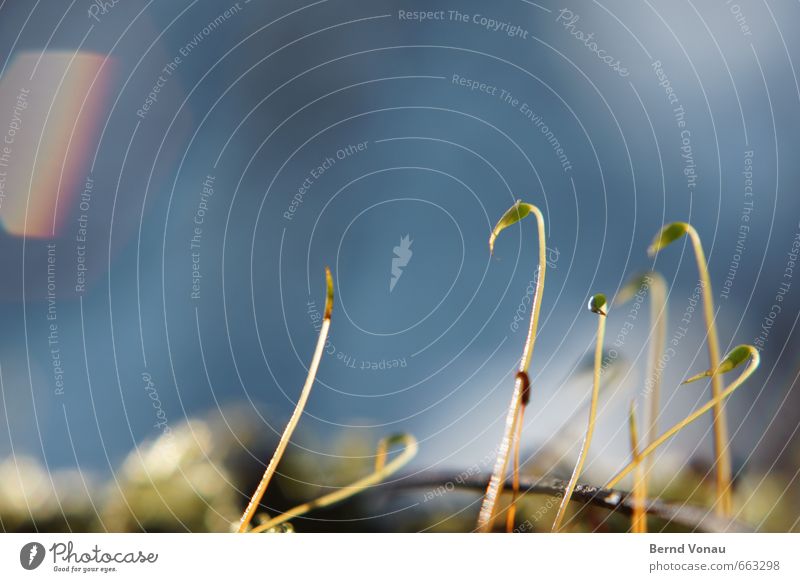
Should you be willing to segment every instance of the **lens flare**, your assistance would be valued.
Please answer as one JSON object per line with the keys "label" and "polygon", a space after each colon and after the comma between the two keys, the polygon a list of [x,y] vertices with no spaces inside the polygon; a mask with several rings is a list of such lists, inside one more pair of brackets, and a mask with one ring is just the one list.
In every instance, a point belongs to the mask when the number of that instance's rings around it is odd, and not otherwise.
{"label": "lens flare", "polygon": [[8,234],[36,238],[55,238],[65,218],[72,213],[85,180],[106,112],[113,62],[102,55],[84,52],[48,51],[19,53],[0,81],[0,221]]}

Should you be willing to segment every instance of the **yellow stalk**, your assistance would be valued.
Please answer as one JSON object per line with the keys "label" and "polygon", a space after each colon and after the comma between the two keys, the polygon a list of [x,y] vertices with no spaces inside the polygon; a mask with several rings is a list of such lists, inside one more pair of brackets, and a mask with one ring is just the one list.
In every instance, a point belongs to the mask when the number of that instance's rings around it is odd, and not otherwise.
{"label": "yellow stalk", "polygon": [[637,425],[635,415],[635,402],[631,401],[629,416],[629,423],[632,459],[635,464],[634,473],[633,502],[633,510],[631,524],[631,531],[634,533],[647,533],[647,517],[645,509],[645,505],[647,496],[646,483],[643,472],[639,450],[639,441]]}
{"label": "yellow stalk", "polygon": [[[605,297],[601,295],[595,295],[590,303],[590,309],[598,315],[597,339],[595,349],[593,386],[591,400],[587,430],[585,436],[578,459],[562,499],[552,527],[552,532],[557,533],[560,529],[563,520],[570,500],[582,471],[590,447],[595,425],[597,407],[599,394],[603,352],[603,347],[606,323],[606,314],[603,310],[605,303]],[[602,302],[597,301],[602,297]]]}
{"label": "yellow stalk", "polygon": [[512,489],[512,498],[511,503],[507,512],[506,521],[506,533],[512,533],[515,524],[516,502],[519,492],[519,475],[521,439],[521,435],[524,419],[525,406],[520,406],[519,410],[515,435],[513,472]]}
{"label": "yellow stalk", "polygon": [[[658,420],[660,413],[660,402],[661,374],[657,369],[659,361],[665,350],[667,330],[666,326],[668,305],[667,296],[667,286],[663,276],[659,272],[651,271],[630,281],[620,292],[616,299],[616,304],[622,304],[632,299],[637,292],[646,287],[649,294],[651,338],[649,344],[646,381],[648,410],[648,424],[646,438],[647,443],[653,442],[658,434]],[[652,456],[645,463],[644,471],[645,491],[647,491],[649,477],[652,467]]]}
{"label": "yellow stalk", "polygon": [[[732,509],[730,491],[732,475],[730,456],[728,448],[728,432],[723,400],[718,398],[724,388],[722,376],[716,374],[711,377],[712,396],[715,400],[713,416],[714,438],[714,447],[716,466],[717,513],[724,516],[730,516]],[[710,363],[710,368],[715,368],[719,363],[720,353],[718,336],[715,321],[715,312],[713,303],[711,283],[706,260],[699,235],[693,227],[689,224],[688,234],[692,242],[703,287],[702,292],[705,322],[708,340],[707,344]]]}
{"label": "yellow stalk", "polygon": [[[667,329],[666,323],[667,319],[667,292],[666,283],[661,273],[654,272],[650,274],[651,285],[650,314],[653,337],[650,346],[648,365],[648,377],[651,384],[648,397],[649,403],[649,412],[647,438],[648,445],[654,441],[658,433],[658,419],[660,415],[660,398],[661,376],[657,369],[658,363],[665,350]],[[652,458],[647,461],[645,472],[645,484],[652,466]]]}
{"label": "yellow stalk", "polygon": [[[418,450],[417,440],[410,434],[402,434],[382,439],[378,445],[375,468],[373,472],[349,485],[309,502],[299,505],[255,528],[250,533],[261,533],[315,509],[323,508],[332,505],[357,494],[381,482],[407,464],[416,454]],[[401,442],[405,445],[403,452],[390,462],[386,463],[389,445]]]}
{"label": "yellow stalk", "polygon": [[[733,382],[718,396],[710,400],[662,434],[645,448],[640,455],[640,460],[647,458],[661,445],[685,427],[716,406],[719,402],[723,401],[733,393],[757,368],[760,362],[759,352],[751,346],[740,346],[737,350],[746,350],[750,360],[746,368],[738,378]],[[635,463],[630,463],[605,484],[605,488],[609,489],[614,487],[635,468]],[[732,367],[723,368],[725,361],[716,370],[707,372],[694,377],[686,382],[694,381],[702,377],[720,375]]]}
{"label": "yellow stalk", "polygon": [[246,532],[274,474],[301,416],[313,385],[323,353],[330,326],[334,292],[331,271],[326,266],[326,298],[323,321],[320,329],[319,336],[309,369],[306,380],[292,415],[280,439],[277,447],[265,471],[259,484],[241,518],[237,533],[242,533]]}
{"label": "yellow stalk", "polygon": [[[707,262],[699,235],[694,227],[687,223],[678,222],[665,226],[659,234],[650,249],[651,255],[685,234],[691,239],[702,288],[703,309],[707,338],[707,345],[710,369],[715,369],[719,363],[720,353],[718,336],[715,321],[715,313],[713,301],[713,295]],[[728,448],[728,432],[723,399],[719,398],[724,386],[721,376],[715,375],[711,378],[712,399],[715,403],[713,415],[714,447],[716,478],[716,493],[717,501],[715,508],[717,515],[730,516],[732,510],[731,495],[731,482],[732,474],[730,456]]]}
{"label": "yellow stalk", "polygon": [[490,253],[493,253],[495,239],[502,230],[522,219],[529,214],[533,214],[537,221],[539,253],[539,260],[536,286],[530,323],[526,340],[505,422],[504,432],[499,448],[492,474],[483,499],[477,523],[477,531],[488,532],[492,530],[496,506],[502,490],[512,444],[515,439],[515,424],[518,417],[519,408],[527,405],[530,388],[528,372],[534,349],[536,338],[547,264],[546,251],[546,236],[544,218],[540,210],[534,205],[518,201],[501,218],[491,233],[489,241]]}

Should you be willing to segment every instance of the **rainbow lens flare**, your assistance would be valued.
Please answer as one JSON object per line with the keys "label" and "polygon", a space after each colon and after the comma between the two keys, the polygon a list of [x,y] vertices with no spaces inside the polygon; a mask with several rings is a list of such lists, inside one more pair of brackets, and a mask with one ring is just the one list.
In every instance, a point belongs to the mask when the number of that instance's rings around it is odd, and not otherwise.
{"label": "rainbow lens flare", "polygon": [[86,178],[106,113],[113,62],[104,55],[86,52],[47,51],[19,53],[0,80],[0,221],[8,234],[36,238],[56,238],[63,222],[73,210]]}

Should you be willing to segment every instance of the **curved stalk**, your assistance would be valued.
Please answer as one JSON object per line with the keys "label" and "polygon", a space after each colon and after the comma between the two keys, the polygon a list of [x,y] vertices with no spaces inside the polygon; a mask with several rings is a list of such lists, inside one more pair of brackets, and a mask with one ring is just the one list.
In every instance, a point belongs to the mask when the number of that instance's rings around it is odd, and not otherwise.
{"label": "curved stalk", "polygon": [[[751,345],[743,345],[735,348],[715,370],[709,370],[691,378],[684,383],[693,382],[704,377],[721,375],[739,366],[748,356],[750,360],[746,368],[738,378],[733,382],[718,396],[710,400],[666,431],[640,453],[640,460],[645,459],[654,452],[657,448],[682,429],[713,408],[728,397],[742,384],[746,381],[758,367],[760,362],[759,352]],[[604,488],[613,488],[634,469],[636,463],[630,463],[618,473],[606,484]]]}
{"label": "curved stalk", "polygon": [[[329,506],[360,493],[366,489],[379,483],[407,464],[416,454],[418,450],[418,444],[415,438],[409,434],[400,434],[385,438],[380,441],[377,450],[375,469],[372,473],[356,481],[349,485],[309,502],[297,506],[253,529],[250,533],[259,533],[267,531],[292,519],[313,510]],[[389,446],[401,443],[405,446],[403,452],[390,462],[386,463]]]}
{"label": "curved stalk", "polygon": [[259,484],[241,518],[237,533],[245,533],[262,499],[284,453],[290,439],[299,421],[313,385],[326,343],[331,321],[334,293],[333,283],[330,269],[326,267],[326,299],[323,319],[320,330],[318,339],[306,380],[291,417],[281,436],[277,447],[265,471]]}
{"label": "curved stalk", "polygon": [[590,310],[598,315],[597,340],[596,339],[593,385],[587,430],[578,459],[562,499],[552,527],[552,532],[557,533],[561,526],[568,505],[578,480],[582,472],[594,432],[598,400],[600,388],[600,378],[602,366],[603,347],[606,323],[606,313],[604,309],[606,302],[605,295],[598,294],[591,299],[589,305]]}
{"label": "curved stalk", "polygon": [[[707,338],[707,345],[710,369],[715,369],[719,362],[720,352],[711,285],[707,262],[699,235],[694,227],[687,223],[677,222],[664,227],[650,248],[650,255],[654,254],[684,234],[688,235],[692,243],[702,288],[703,309]],[[715,403],[713,415],[714,445],[716,476],[716,491],[717,503],[714,508],[719,515],[729,516],[732,510],[731,495],[731,483],[732,473],[729,448],[727,423],[724,408],[724,399],[719,398],[724,388],[722,376],[714,374],[711,379],[712,399]]]}
{"label": "curved stalk", "polygon": [[489,240],[490,254],[493,254],[495,239],[502,230],[519,221],[529,214],[533,214],[537,221],[539,257],[536,286],[530,323],[527,336],[515,381],[514,389],[506,418],[503,437],[500,444],[492,474],[484,496],[477,523],[477,531],[488,532],[492,530],[496,505],[501,494],[514,434],[515,425],[518,418],[518,410],[526,406],[529,398],[530,386],[528,372],[534,349],[536,338],[546,272],[546,236],[544,218],[541,212],[536,206],[518,200],[501,218],[493,229]]}

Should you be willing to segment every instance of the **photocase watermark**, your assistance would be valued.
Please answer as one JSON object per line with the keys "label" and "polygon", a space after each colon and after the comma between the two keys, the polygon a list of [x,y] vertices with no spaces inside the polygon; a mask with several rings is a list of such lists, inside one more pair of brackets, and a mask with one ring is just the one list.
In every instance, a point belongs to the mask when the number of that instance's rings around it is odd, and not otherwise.
{"label": "photocase watermark", "polygon": [[665,71],[660,60],[656,60],[651,63],[651,67],[659,82],[659,86],[663,88],[668,101],[673,108],[673,115],[676,125],[680,132],[681,144],[680,148],[683,165],[683,173],[686,179],[687,188],[691,194],[696,188],[698,175],[696,169],[696,165],[693,153],[691,130],[687,127],[686,112],[677,95],[668,76]]}
{"label": "photocase watermark", "polygon": [[682,325],[678,326],[668,341],[664,353],[657,356],[658,357],[653,374],[646,379],[644,387],[641,393],[644,396],[649,396],[652,392],[655,385],[662,377],[665,370],[669,362],[677,356],[677,348],[688,333],[697,306],[701,299],[703,291],[703,283],[699,280],[688,299],[687,305],[680,321]]}
{"label": "photocase watermark", "polygon": [[751,216],[754,206],[753,176],[752,171],[753,158],[754,154],[753,150],[749,150],[744,152],[744,161],[742,174],[744,179],[744,198],[737,235],[737,239],[726,277],[723,283],[719,298],[728,300],[737,272],[738,272],[745,246],[750,230],[750,224]]}
{"label": "photocase watermark", "polygon": [[554,152],[564,172],[568,173],[572,168],[571,162],[563,146],[542,116],[527,102],[517,97],[508,90],[488,82],[465,77],[455,72],[451,77],[451,84],[467,89],[471,92],[481,93],[498,99],[502,104],[507,105],[515,109],[541,133]]}
{"label": "photocase watermark", "polygon": [[[145,119],[149,112],[158,101],[161,92],[178,69],[184,63],[183,59],[188,58],[193,51],[205,41],[221,26],[244,9],[242,4],[248,4],[249,0],[242,2],[236,2],[209,22],[193,36],[190,40],[180,47],[177,54],[165,65],[136,113],[140,119]],[[98,2],[102,4],[116,4],[116,2]]]}
{"label": "photocase watermark", "polygon": [[534,530],[534,524],[544,517],[551,509],[559,506],[564,493],[558,492],[553,495],[548,497],[546,502],[539,506],[535,512],[528,518],[513,529],[513,533],[525,533]]}
{"label": "photocase watermark", "polygon": [[501,33],[511,38],[517,37],[526,41],[529,37],[529,31],[521,26],[505,20],[500,20],[477,13],[472,14],[468,13],[463,13],[457,10],[448,10],[447,14],[450,21],[473,24],[489,32],[497,33]]}
{"label": "photocase watermark", "polygon": [[121,2],[121,0],[93,0],[87,10],[88,17],[98,23],[101,22],[101,17],[110,13],[113,8]]}
{"label": "photocase watermark", "polygon": [[608,54],[606,50],[600,47],[595,39],[595,32],[586,33],[575,26],[579,21],[581,17],[570,9],[564,8],[557,13],[555,21],[563,26],[566,31],[583,44],[601,61],[621,77],[626,77],[630,74],[627,68],[622,65],[621,61],[613,56]]}
{"label": "photocase watermark", "polygon": [[20,565],[26,570],[34,570],[40,566],[45,558],[46,554],[44,546],[37,542],[29,542],[22,547],[20,551]]}
{"label": "photocase watermark", "polygon": [[190,294],[190,298],[195,301],[200,299],[202,278],[201,263],[201,245],[206,218],[206,215],[209,209],[209,202],[214,195],[214,187],[216,176],[208,174],[201,185],[199,200],[193,218],[193,227],[192,234],[189,241],[189,248],[191,252],[191,266],[192,282]]}
{"label": "photocase watermark", "polygon": [[[408,364],[406,357],[396,358],[384,358],[377,360],[372,360],[360,358],[338,349],[328,336],[324,349],[324,353],[329,356],[334,357],[337,362],[348,368],[357,369],[364,371],[385,371],[402,368],[406,368]],[[307,301],[307,314],[315,331],[319,333],[323,316],[316,303],[312,298]]]}
{"label": "photocase watermark", "polygon": [[605,374],[609,367],[620,358],[620,352],[624,347],[631,331],[633,331],[646,297],[652,284],[652,278],[648,275],[644,275],[637,291],[631,299],[629,308],[625,318],[610,347],[603,357],[600,372],[601,375]]}
{"label": "photocase watermark", "polygon": [[170,453],[173,452],[171,449],[173,433],[169,424],[167,416],[162,404],[159,394],[152,376],[149,372],[146,371],[141,373],[141,379],[143,383],[143,387],[145,392],[151,401],[155,411],[156,421],[153,427],[161,431],[161,435],[169,439],[170,447]]}
{"label": "photocase watermark", "polygon": [[393,257],[391,261],[391,273],[389,285],[390,294],[392,292],[403,273],[403,270],[409,263],[413,254],[411,247],[413,240],[409,239],[411,235],[407,234],[401,238],[398,246],[393,247]]}
{"label": "photocase watermark", "polygon": [[512,38],[529,39],[529,31],[521,26],[506,20],[501,20],[478,13],[468,13],[457,10],[448,10],[420,11],[398,10],[398,21],[422,22],[431,21],[445,21],[473,25],[492,33],[500,33]]}
{"label": "photocase watermark", "polygon": [[61,397],[64,393],[64,371],[60,346],[60,331],[58,321],[56,286],[56,243],[47,243],[47,274],[46,293],[47,309],[46,313],[47,325],[47,341],[52,369],[53,379],[55,385],[54,394]]}
{"label": "photocase watermark", "polygon": [[740,5],[732,0],[726,0],[725,4],[729,7],[728,8],[740,30],[743,36],[752,36],[752,31],[746,18],[743,13]]}
{"label": "photocase watermark", "polygon": [[42,565],[49,551],[52,561],[54,572],[73,573],[109,573],[118,571],[116,565],[127,564],[152,564],[158,561],[159,554],[140,550],[126,552],[122,551],[113,552],[105,551],[96,544],[87,551],[76,551],[73,541],[65,542],[55,542],[47,551],[40,542],[29,542],[22,546],[19,556],[20,564],[22,568],[29,571],[34,570]]}
{"label": "photocase watermark", "polygon": [[24,88],[20,88],[17,96],[15,105],[12,109],[12,115],[0,146],[0,209],[1,211],[6,197],[7,168],[12,164],[13,143],[14,145],[18,133],[22,128],[22,115],[28,106],[28,97],[30,93],[30,89]]}
{"label": "photocase watermark", "polygon": [[424,503],[443,496],[467,482],[473,477],[484,473],[493,466],[500,446],[496,446],[492,452],[488,453],[478,461],[459,473],[452,479],[434,488],[427,490],[423,493],[423,501]]}
{"label": "photocase watermark", "polygon": [[798,230],[794,235],[793,239],[786,252],[787,257],[787,261],[779,283],[774,295],[773,302],[767,313],[763,318],[760,331],[753,341],[753,346],[760,351],[765,347],[771,331],[777,318],[783,310],[783,302],[790,291],[793,280],[794,270],[797,266],[798,259],[800,256],[800,224],[798,224]]}
{"label": "photocase watermark", "polygon": [[310,191],[315,182],[317,181],[337,163],[357,154],[367,150],[369,142],[365,141],[354,144],[350,144],[339,149],[332,155],[327,156],[314,168],[310,170],[298,188],[290,201],[287,210],[282,214],[285,220],[290,221],[294,219],[296,213],[305,200],[306,196]]}
{"label": "photocase watermark", "polygon": [[119,572],[118,565],[151,564],[156,563],[159,557],[159,553],[139,551],[105,551],[96,544],[87,550],[76,550],[73,541],[53,543],[48,550],[40,542],[29,542],[21,548],[19,557],[21,566],[26,570],[34,570],[42,565],[49,551],[52,561],[52,571],[62,573],[104,573]]}
{"label": "photocase watermark", "polygon": [[92,196],[94,188],[94,182],[93,178],[90,174],[86,179],[83,191],[81,193],[79,201],[79,206],[80,214],[77,220],[77,230],[75,238],[76,246],[76,276],[75,293],[82,294],[85,292],[87,271],[87,256],[88,214],[91,204]]}
{"label": "photocase watermark", "polygon": [[[536,289],[539,274],[538,265],[534,278],[530,281],[522,298],[516,310],[512,322],[508,325],[512,333],[516,333],[520,328],[520,324],[530,317],[529,312]],[[552,249],[547,248],[547,269],[556,269],[560,254],[560,252],[557,247]]]}

